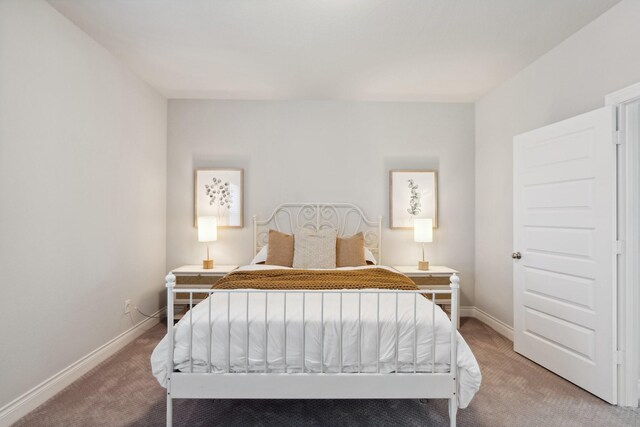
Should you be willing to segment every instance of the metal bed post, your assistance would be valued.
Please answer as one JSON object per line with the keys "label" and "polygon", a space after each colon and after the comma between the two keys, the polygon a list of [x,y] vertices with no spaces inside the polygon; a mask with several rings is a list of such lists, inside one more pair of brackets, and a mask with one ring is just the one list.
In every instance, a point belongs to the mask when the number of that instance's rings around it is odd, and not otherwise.
{"label": "metal bed post", "polygon": [[165,277],[167,292],[167,333],[169,341],[168,349],[167,372],[167,382],[166,387],[167,399],[166,422],[167,427],[172,427],[172,417],[173,413],[172,408],[171,385],[171,377],[174,367],[173,362],[174,340],[173,328],[174,314],[174,287],[176,282],[176,278],[171,272]]}
{"label": "metal bed post", "polygon": [[455,427],[458,407],[458,384],[457,361],[457,330],[459,287],[459,278],[456,273],[452,274],[450,279],[451,299],[452,304],[451,309],[451,330],[450,347],[451,351],[450,368],[453,379],[453,394],[449,401],[449,408],[450,426]]}

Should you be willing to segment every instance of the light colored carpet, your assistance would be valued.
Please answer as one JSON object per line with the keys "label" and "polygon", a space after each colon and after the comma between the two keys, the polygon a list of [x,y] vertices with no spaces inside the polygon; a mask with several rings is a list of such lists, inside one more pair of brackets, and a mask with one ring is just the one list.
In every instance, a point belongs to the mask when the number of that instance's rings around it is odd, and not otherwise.
{"label": "light colored carpet", "polygon": [[[483,376],[481,389],[467,409],[459,410],[459,426],[640,426],[640,410],[611,406],[512,351],[512,343],[475,319],[464,319],[461,331],[479,361]],[[18,422],[14,426],[65,426],[160,426],[165,424],[165,393],[151,375],[149,357],[153,348],[166,331],[165,325],[158,325]],[[448,422],[446,401],[431,400],[424,403],[414,400],[216,400],[179,400],[174,403],[174,426],[203,426],[447,426]]]}

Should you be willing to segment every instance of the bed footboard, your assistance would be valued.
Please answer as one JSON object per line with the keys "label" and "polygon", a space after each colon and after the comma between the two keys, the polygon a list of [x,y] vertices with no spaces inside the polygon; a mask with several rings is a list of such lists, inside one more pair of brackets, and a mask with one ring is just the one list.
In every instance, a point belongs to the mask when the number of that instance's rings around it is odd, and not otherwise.
{"label": "bed footboard", "polygon": [[[440,398],[449,400],[450,425],[455,427],[458,405],[457,324],[457,312],[459,292],[459,278],[455,273],[451,277],[450,289],[403,291],[374,289],[352,290],[227,290],[179,289],[180,294],[189,293],[189,310],[193,309],[193,294],[208,293],[210,297],[215,293],[227,293],[227,351],[225,372],[211,372],[211,360],[212,328],[209,327],[207,358],[208,364],[207,372],[193,372],[193,315],[182,319],[189,322],[189,369],[174,373],[174,335],[173,330],[175,289],[176,277],[171,273],[166,276],[168,340],[167,367],[167,426],[171,427],[173,417],[172,398],[209,398],[290,399],[355,398],[372,399],[403,398],[411,399]],[[422,372],[418,368],[417,342],[418,328],[416,302],[421,295],[426,295],[434,302],[437,294],[450,294],[451,302],[450,354],[448,372],[436,371],[436,339],[431,340],[431,372]],[[264,311],[265,326],[264,366],[259,373],[249,367],[249,329],[247,325],[247,334],[244,372],[232,368],[231,355],[231,294],[243,294],[247,302],[246,314],[248,323],[250,294],[262,294],[265,300]],[[360,337],[362,298],[364,294],[373,295],[377,304],[377,366],[374,372],[363,372],[361,364],[362,344]],[[267,319],[267,300],[271,294],[285,295],[283,315],[284,329],[283,369],[276,372],[269,371],[268,350],[269,323]],[[348,294],[358,296],[358,362],[356,372],[346,372],[343,368],[343,348],[342,329],[343,297]],[[306,358],[305,323],[305,297],[310,294],[321,295],[321,305],[320,372],[312,372],[305,365]],[[340,364],[338,372],[324,372],[324,329],[325,297],[328,293],[339,298],[340,309],[339,330],[339,356]],[[395,298],[395,369],[390,372],[380,372],[380,300],[382,295],[386,298]],[[301,370],[288,371],[286,358],[287,352],[287,297],[295,294],[302,299],[302,315]],[[401,295],[405,298],[413,298],[413,369],[403,371],[399,370],[398,351],[399,322],[398,301]],[[431,314],[431,336],[435,338],[435,304]],[[201,303],[209,305],[209,325],[211,325],[211,298]]]}

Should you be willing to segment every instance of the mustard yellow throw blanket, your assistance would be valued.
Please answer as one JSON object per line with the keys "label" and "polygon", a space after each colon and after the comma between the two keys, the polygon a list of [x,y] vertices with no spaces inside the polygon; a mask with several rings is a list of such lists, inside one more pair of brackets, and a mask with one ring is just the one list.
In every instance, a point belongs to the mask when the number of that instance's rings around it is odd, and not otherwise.
{"label": "mustard yellow throw blanket", "polygon": [[317,290],[362,289],[419,290],[414,282],[405,275],[380,268],[357,270],[312,270],[286,269],[264,270],[240,271],[232,272],[215,283],[213,289],[250,289]]}

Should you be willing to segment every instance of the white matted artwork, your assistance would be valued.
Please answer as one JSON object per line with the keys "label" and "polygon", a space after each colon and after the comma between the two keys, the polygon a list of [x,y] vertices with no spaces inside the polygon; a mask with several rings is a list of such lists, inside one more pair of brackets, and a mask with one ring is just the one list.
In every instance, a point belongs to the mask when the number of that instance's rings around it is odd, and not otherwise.
{"label": "white matted artwork", "polygon": [[389,185],[390,197],[390,228],[397,229],[413,228],[413,221],[417,218],[429,218],[433,219],[433,225],[436,229],[438,224],[437,207],[437,172],[433,171],[419,170],[392,170],[389,177],[390,181]]}
{"label": "white matted artwork", "polygon": [[194,224],[197,228],[197,217],[202,216],[213,216],[217,218],[218,227],[243,228],[243,169],[219,168],[221,169],[199,169],[195,171],[194,218]]}

